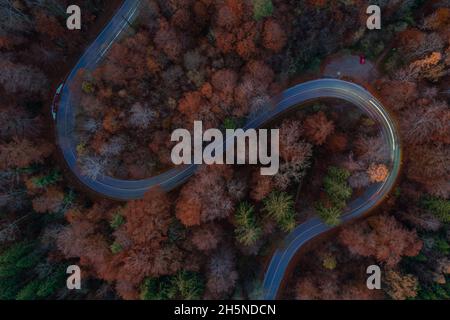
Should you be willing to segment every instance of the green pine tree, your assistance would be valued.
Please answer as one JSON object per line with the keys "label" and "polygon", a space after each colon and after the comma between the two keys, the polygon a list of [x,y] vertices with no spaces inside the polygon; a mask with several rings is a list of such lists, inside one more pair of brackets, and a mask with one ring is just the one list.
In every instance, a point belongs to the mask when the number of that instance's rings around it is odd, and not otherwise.
{"label": "green pine tree", "polygon": [[329,200],[330,204],[318,203],[316,206],[316,210],[319,217],[327,224],[334,227],[340,223],[342,212],[346,206],[348,201],[351,197],[353,192],[347,181],[350,175],[350,172],[344,169],[331,166],[328,170],[323,182],[324,190]]}
{"label": "green pine tree", "polygon": [[258,21],[273,14],[274,7],[273,6],[272,0],[253,0],[253,15],[255,20]]}
{"label": "green pine tree", "polygon": [[35,243],[23,241],[15,244],[6,249],[0,256],[0,300],[11,300],[16,298],[20,291],[28,286],[26,282],[24,284],[24,279],[28,279],[33,272],[33,268],[38,264],[42,257],[42,255],[39,251]]}
{"label": "green pine tree", "polygon": [[427,209],[440,220],[444,223],[449,223],[450,221],[450,200],[447,200],[435,197],[429,197],[423,201],[423,206]]}
{"label": "green pine tree", "polygon": [[203,295],[205,287],[204,279],[202,277],[199,273],[188,271],[181,271],[176,274],[171,276],[164,276],[157,278],[147,278],[144,282],[141,288],[141,300],[166,300],[170,299],[175,300],[199,300]]}

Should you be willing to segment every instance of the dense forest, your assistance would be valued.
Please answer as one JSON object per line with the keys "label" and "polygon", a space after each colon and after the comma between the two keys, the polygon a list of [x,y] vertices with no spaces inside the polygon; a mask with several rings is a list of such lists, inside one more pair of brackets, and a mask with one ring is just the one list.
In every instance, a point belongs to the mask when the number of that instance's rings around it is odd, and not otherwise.
{"label": "dense forest", "polygon": [[[367,1],[223,0],[145,0],[146,7],[125,36],[113,45],[107,57],[94,72],[81,71],[77,76],[76,135],[78,164],[83,175],[93,179],[103,175],[126,179],[142,179],[170,169],[170,133],[176,128],[192,128],[193,122],[201,119],[205,127],[226,129],[241,127],[245,119],[259,113],[273,96],[302,81],[322,77],[327,65],[337,57],[364,56],[378,70],[365,79],[343,74],[342,78],[361,84],[373,93],[394,116],[402,137],[402,174],[395,188],[380,207],[364,219],[346,225],[299,256],[280,297],[290,299],[450,299],[450,111],[446,94],[450,85],[450,1],[375,1],[383,10],[383,29],[371,31],[365,28]],[[299,224],[316,215],[331,226],[339,225],[347,203],[362,194],[369,186],[385,181],[390,170],[385,143],[378,123],[352,105],[338,100],[317,101],[270,125],[280,129],[280,172],[274,176],[261,176],[257,166],[203,166],[186,184],[169,193],[153,189],[143,199],[121,202],[104,199],[79,185],[65,165],[56,142],[50,107],[56,89],[86,47],[118,5],[107,1],[78,1],[84,14],[82,31],[65,30],[66,1],[42,0],[1,1],[0,5],[0,274],[0,299],[226,299],[259,298],[265,265],[282,239]],[[83,270],[82,291],[68,291],[65,285],[67,265],[78,264]],[[383,271],[383,291],[366,288],[366,266],[379,264]]]}

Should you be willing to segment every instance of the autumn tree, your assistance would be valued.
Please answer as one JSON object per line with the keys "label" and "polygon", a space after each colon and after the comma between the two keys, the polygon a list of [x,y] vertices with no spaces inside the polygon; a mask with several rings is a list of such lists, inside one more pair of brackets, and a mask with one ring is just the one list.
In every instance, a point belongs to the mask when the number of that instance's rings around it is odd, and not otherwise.
{"label": "autumn tree", "polygon": [[416,256],[422,248],[422,242],[418,239],[415,231],[410,231],[406,229],[392,216],[381,215],[371,217],[363,222],[345,227],[339,235],[340,240],[352,253],[368,257],[373,255],[379,262],[383,262],[390,266],[396,266],[403,256]]}
{"label": "autumn tree", "polygon": [[238,76],[236,72],[232,70],[228,69],[223,69],[218,71],[213,74],[211,80],[211,84],[214,89],[218,99],[221,101],[219,103],[224,110],[229,109],[229,105],[233,103],[234,99],[233,94],[235,88],[237,84]]}
{"label": "autumn tree", "polygon": [[281,190],[285,190],[294,184],[299,184],[302,180],[304,176],[305,176],[310,165],[309,160],[304,162],[285,162],[280,165],[279,170],[274,179],[276,187]]}
{"label": "autumn tree", "polygon": [[63,38],[65,34],[65,30],[57,19],[53,16],[51,16],[43,10],[37,10],[35,17],[36,28],[38,32],[52,40],[55,40],[59,38]]}
{"label": "autumn tree", "polygon": [[382,99],[386,106],[393,110],[399,110],[410,107],[413,101],[418,97],[417,84],[411,81],[403,81],[387,80],[381,82],[378,86],[380,98]]}
{"label": "autumn tree", "polygon": [[264,98],[270,90],[270,86],[274,79],[274,72],[267,64],[259,60],[251,60],[244,66],[244,73],[241,78],[239,83],[235,89],[234,95],[237,106],[233,111],[233,115],[238,116],[243,116],[248,114],[252,111],[258,112],[258,110],[251,110],[254,101],[262,99],[263,102],[267,101]]}
{"label": "autumn tree", "polygon": [[152,139],[149,145],[149,149],[155,154],[157,154],[160,163],[166,165],[172,165],[173,163],[171,157],[171,151],[172,147],[170,139],[170,133],[164,130],[160,130],[162,131],[157,131],[153,133]]}
{"label": "autumn tree", "polygon": [[354,173],[350,176],[348,181],[350,186],[353,188],[363,188],[369,185],[370,183],[370,179],[367,173],[362,171],[359,171]]}
{"label": "autumn tree", "polygon": [[144,129],[148,128],[151,123],[155,120],[156,116],[156,112],[153,110],[147,105],[143,105],[139,103],[136,103],[131,107],[130,112],[129,123],[132,127],[137,128]]}
{"label": "autumn tree", "polygon": [[[325,273],[323,278],[327,279],[321,279],[316,276],[309,274],[305,276],[298,279],[295,288],[295,298],[299,300],[303,300],[338,299],[338,289],[336,276],[328,276],[329,272]],[[324,284],[326,280],[327,284]]]}
{"label": "autumn tree", "polygon": [[71,210],[67,214],[70,225],[61,232],[58,237],[58,248],[68,257],[79,258],[81,265],[89,266],[99,278],[109,281],[116,281],[116,289],[123,298],[134,299],[138,297],[139,293],[138,287],[144,278],[175,274],[181,267],[183,253],[180,249],[172,244],[165,242],[171,220],[167,196],[161,191],[154,189],[145,195],[143,199],[130,201],[121,211],[125,220],[113,233],[113,238],[105,232],[102,226],[107,225],[117,212],[117,207],[111,207],[105,203],[98,203],[86,211]]}
{"label": "autumn tree", "polygon": [[43,125],[42,121],[42,117],[34,117],[29,114],[25,109],[19,106],[12,105],[8,105],[4,107],[0,106],[1,113],[0,114],[0,137],[9,139],[14,137],[19,138],[30,138],[38,136],[41,132]]}
{"label": "autumn tree", "polygon": [[0,84],[8,93],[15,94],[20,93],[24,95],[37,94],[43,94],[48,89],[47,86],[48,81],[45,75],[41,71],[36,68],[17,63],[12,62],[0,56]]}
{"label": "autumn tree", "polygon": [[118,254],[114,255],[113,265],[124,265],[118,270],[117,277],[117,284],[128,284],[132,286],[124,292],[120,291],[117,292],[125,299],[136,299],[138,295],[138,288],[140,284],[145,277],[155,277],[174,274],[182,267],[183,254],[180,249],[173,245],[167,245],[152,249],[148,247],[140,245],[136,245],[127,250],[124,250]]}
{"label": "autumn tree", "polygon": [[235,231],[235,235],[238,242],[246,246],[251,246],[255,244],[260,238],[262,234],[262,231],[256,220],[253,206],[243,201],[238,207],[235,213],[234,218],[236,226]]}
{"label": "autumn tree", "polygon": [[450,175],[448,163],[450,158],[450,148],[446,145],[439,143],[435,144],[431,144],[412,146],[409,150],[408,158],[411,159],[408,163],[406,170],[407,177],[413,181],[419,182],[426,188],[428,192],[436,196],[446,198],[450,193],[448,183]]}
{"label": "autumn tree", "polygon": [[442,38],[436,33],[429,33],[423,32],[417,29],[412,28],[408,28],[399,34],[398,39],[400,49],[407,59],[409,61],[420,58],[427,54],[429,54],[434,51],[437,52],[441,51],[444,46]]}
{"label": "autumn tree", "polygon": [[224,4],[217,9],[217,25],[224,29],[231,30],[239,25],[239,23],[242,18],[244,10],[244,4],[242,1],[230,0],[226,0]]}
{"label": "autumn tree", "polygon": [[139,80],[143,78],[147,72],[147,49],[150,44],[149,36],[146,32],[141,31],[130,37],[127,37],[124,41],[120,42],[114,43],[108,55],[107,63],[103,63],[100,67],[96,69],[92,75],[96,85],[99,86],[99,95],[112,95],[112,92],[108,93],[110,89],[108,85],[117,85],[123,87],[132,83],[137,84]]}
{"label": "autumn tree", "polygon": [[348,145],[348,137],[343,133],[336,133],[329,137],[329,138],[326,145],[327,149],[334,153],[339,153],[345,151]]}
{"label": "autumn tree", "polygon": [[236,173],[232,179],[227,182],[227,190],[230,196],[236,201],[240,201],[244,199],[247,196],[249,187],[248,182],[246,177],[243,177],[239,176],[239,173]]}
{"label": "autumn tree", "polygon": [[168,58],[175,62],[179,60],[181,55],[182,50],[182,46],[177,33],[170,25],[165,19],[160,19],[159,25],[159,29],[155,35],[154,41],[157,47],[161,50],[166,54]]}
{"label": "autumn tree", "polygon": [[266,21],[264,25],[263,42],[264,47],[271,50],[275,52],[279,52],[285,47],[287,40],[286,34],[280,25],[276,22],[271,19]]}
{"label": "autumn tree", "polygon": [[282,123],[280,130],[280,155],[285,161],[290,162],[302,163],[306,161],[311,157],[312,153],[312,146],[308,143],[304,142],[303,138],[304,134],[302,122],[298,120],[285,119]]}
{"label": "autumn tree", "polygon": [[251,199],[255,200],[256,201],[260,201],[262,200],[273,190],[274,184],[273,178],[270,176],[262,176],[259,172],[255,172],[252,176],[252,188],[250,194]]}
{"label": "autumn tree", "polygon": [[425,18],[423,22],[423,26],[425,29],[432,30],[438,30],[442,28],[448,27],[450,23],[450,8],[440,7],[430,15]]}
{"label": "autumn tree", "polygon": [[441,52],[433,52],[424,58],[414,61],[406,67],[396,72],[395,77],[396,80],[405,81],[416,81],[422,79],[426,79],[431,81],[436,82],[447,73],[446,68],[445,58]]}
{"label": "autumn tree", "polygon": [[441,140],[444,142],[448,139],[445,135],[446,130],[445,129],[450,122],[450,111],[446,103],[442,101],[435,101],[425,106],[416,106],[407,111],[402,114],[400,125],[401,131],[403,135],[408,143],[420,144],[432,141],[433,140]]}
{"label": "autumn tree", "polygon": [[194,91],[186,92],[178,102],[178,110],[182,113],[184,117],[184,121],[187,125],[192,126],[195,121],[202,121],[205,128],[217,127],[219,120],[220,115],[224,112],[220,109],[212,109],[213,107],[210,102],[204,94],[206,93],[201,91]]}
{"label": "autumn tree", "polygon": [[223,229],[219,225],[215,224],[206,224],[201,226],[193,228],[191,237],[190,238],[195,247],[199,250],[203,251],[207,251],[211,250],[216,249],[218,245],[222,239],[224,235]]}
{"label": "autumn tree", "polygon": [[234,208],[234,202],[232,198],[228,193],[226,187],[226,182],[232,178],[232,172],[229,167],[221,166],[208,166],[199,171],[182,189],[176,205],[176,215],[184,225],[189,226],[198,225],[202,223],[228,217],[232,212]]}
{"label": "autumn tree", "polygon": [[369,168],[368,167],[367,173],[371,182],[377,183],[384,182],[387,178],[389,174],[389,171],[385,164],[376,164],[372,163]]}
{"label": "autumn tree", "polygon": [[238,53],[243,59],[248,60],[252,58],[257,53],[257,47],[256,43],[257,39],[257,31],[256,26],[249,15],[244,14],[249,11],[249,4],[245,2],[241,2],[234,0],[229,0],[222,3],[218,3],[219,8],[217,10],[218,14],[217,25],[215,29],[217,47],[224,53],[228,53],[234,51]]}
{"label": "autumn tree", "polygon": [[55,187],[50,187],[41,195],[33,199],[32,203],[34,211],[41,213],[47,213],[45,212],[54,213],[58,213],[62,208],[65,195],[61,190]]}
{"label": "autumn tree", "polygon": [[166,238],[171,219],[170,212],[170,202],[166,195],[161,190],[151,190],[145,194],[144,199],[131,201],[126,205],[123,211],[123,215],[126,221],[124,225],[127,234],[133,242],[135,244],[142,244],[159,246]]}
{"label": "autumn tree", "polygon": [[382,163],[389,159],[389,151],[387,147],[387,143],[383,135],[379,134],[374,136],[361,135],[356,138],[354,142],[354,150],[358,160],[368,163],[373,162],[378,162]]}
{"label": "autumn tree", "polygon": [[295,278],[294,297],[299,300],[364,300],[381,299],[380,295],[375,292],[377,290],[369,290],[365,284],[365,280],[349,272],[335,271],[329,271],[317,273],[313,272],[309,272],[296,279]]}
{"label": "autumn tree", "polygon": [[104,158],[92,156],[83,156],[79,158],[78,159],[78,164],[80,168],[81,174],[86,177],[94,180],[100,177],[103,177],[105,173],[106,161]]}
{"label": "autumn tree", "polygon": [[103,203],[101,204],[95,204],[91,209],[82,212],[78,209],[69,210],[66,215],[68,221],[70,225],[66,227],[59,233],[57,241],[58,249],[68,258],[79,258],[81,265],[89,266],[93,268],[100,274],[109,274],[108,280],[114,278],[114,274],[110,272],[108,268],[111,256],[107,239],[99,230],[98,224],[103,218],[108,209]]}
{"label": "autumn tree", "polygon": [[312,155],[312,145],[303,139],[303,129],[301,121],[287,119],[282,122],[280,130],[280,157],[284,160],[280,167],[279,171],[275,177],[275,185],[282,190],[286,189],[293,183],[299,183],[306,173],[306,169],[308,169],[310,164],[310,159]]}

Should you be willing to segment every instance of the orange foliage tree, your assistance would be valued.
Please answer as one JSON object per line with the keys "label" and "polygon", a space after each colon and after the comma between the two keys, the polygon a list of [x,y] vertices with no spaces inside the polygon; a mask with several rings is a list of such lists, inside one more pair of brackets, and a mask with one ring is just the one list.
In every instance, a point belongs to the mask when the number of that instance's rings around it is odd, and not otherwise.
{"label": "orange foliage tree", "polygon": [[287,40],[286,34],[280,25],[276,22],[271,19],[265,22],[264,26],[263,39],[263,43],[264,47],[271,50],[275,52],[279,52],[285,47]]}
{"label": "orange foliage tree", "polygon": [[46,157],[50,155],[53,150],[52,145],[46,142],[34,143],[26,139],[15,139],[9,143],[4,144],[0,144],[0,169],[3,170],[13,168],[23,168],[28,166],[33,163],[42,163]]}
{"label": "orange foliage tree", "polygon": [[328,120],[324,112],[321,111],[317,113],[306,118],[304,124],[305,130],[305,134],[309,139],[312,142],[317,145],[321,145],[324,144],[329,135],[333,133],[335,128],[333,122]]}
{"label": "orange foliage tree", "polygon": [[41,195],[33,199],[32,204],[35,211],[40,213],[44,213],[48,212],[53,213],[57,213],[61,208],[63,204],[64,197],[64,193],[59,189],[55,187],[50,187]]}
{"label": "orange foliage tree", "polygon": [[[124,299],[138,299],[139,291],[139,286],[145,277],[157,277],[163,275],[173,274],[181,268],[183,253],[179,248],[166,242],[169,225],[172,220],[169,208],[170,202],[166,194],[159,190],[151,190],[140,200],[131,201],[123,208],[110,206],[105,203],[98,203],[86,211],[72,210],[66,215],[70,224],[58,235],[58,248],[69,258],[80,258],[80,264],[89,267],[90,272],[100,278],[111,282],[115,281],[117,291]],[[110,221],[115,214],[122,214],[126,221],[113,234],[113,239],[105,233],[104,224]]]}
{"label": "orange foliage tree", "polygon": [[200,223],[228,217],[233,212],[234,206],[234,202],[232,198],[228,193],[226,186],[226,182],[232,178],[232,171],[228,166],[210,166],[203,168],[193,177],[190,180],[182,189],[176,204],[176,215],[184,225],[189,226],[199,225]]}

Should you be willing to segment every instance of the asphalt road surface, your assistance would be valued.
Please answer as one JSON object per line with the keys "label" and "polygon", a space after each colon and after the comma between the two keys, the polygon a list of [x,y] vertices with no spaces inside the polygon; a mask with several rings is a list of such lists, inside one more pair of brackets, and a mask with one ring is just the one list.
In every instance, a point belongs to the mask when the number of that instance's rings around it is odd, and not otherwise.
{"label": "asphalt road surface", "polygon": [[[113,44],[129,31],[130,24],[134,22],[141,8],[142,2],[138,0],[125,0],[118,11],[93,43],[86,50],[67,78],[65,82],[58,90],[57,105],[53,107],[59,146],[69,167],[77,178],[90,189],[106,197],[121,200],[128,200],[141,198],[150,189],[157,187],[169,191],[187,181],[196,171],[197,165],[188,165],[172,169],[160,175],[148,179],[132,181],[103,176],[93,179],[88,178],[82,175],[77,165],[76,143],[73,136],[75,121],[75,112],[77,104],[77,95],[72,92],[76,74],[83,69],[92,71],[101,63]],[[287,90],[271,102],[253,118],[248,120],[244,129],[258,128],[294,109],[302,107],[307,102],[327,98],[338,98],[349,102],[358,107],[379,123],[389,152],[390,174],[386,181],[372,186],[360,197],[349,204],[343,217],[344,222],[350,220],[363,214],[378,205],[392,188],[399,173],[401,158],[401,152],[398,135],[393,121],[381,104],[365,89],[355,84],[335,79],[321,79],[297,85]],[[287,268],[295,253],[308,241],[331,229],[318,218],[314,218],[296,227],[294,231],[285,238],[284,243],[274,254],[265,275],[263,284],[264,294],[263,299],[275,299]]]}

